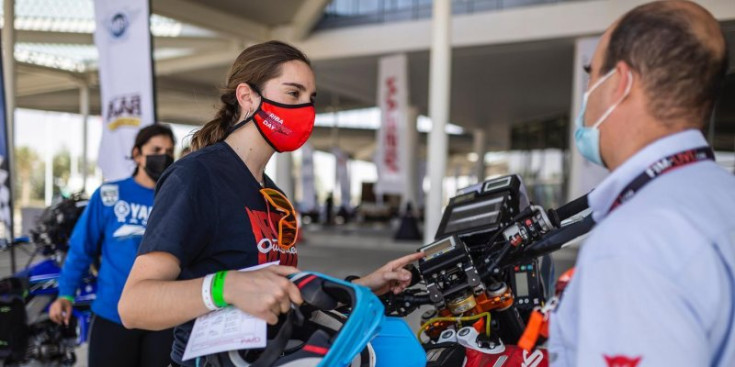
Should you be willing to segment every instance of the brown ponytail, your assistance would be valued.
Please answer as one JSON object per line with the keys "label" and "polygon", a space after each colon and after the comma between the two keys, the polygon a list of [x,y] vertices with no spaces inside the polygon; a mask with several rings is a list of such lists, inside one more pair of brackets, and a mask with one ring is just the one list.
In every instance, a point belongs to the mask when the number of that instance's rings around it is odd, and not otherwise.
{"label": "brown ponytail", "polygon": [[279,41],[271,41],[254,45],[244,50],[237,58],[229,71],[226,85],[223,89],[220,98],[222,104],[214,119],[208,122],[192,136],[191,146],[192,152],[221,141],[226,137],[230,127],[234,125],[240,117],[240,108],[235,94],[237,86],[242,83],[246,83],[262,91],[266,82],[280,76],[282,64],[289,61],[298,60],[310,65],[310,61],[301,51],[290,45]]}

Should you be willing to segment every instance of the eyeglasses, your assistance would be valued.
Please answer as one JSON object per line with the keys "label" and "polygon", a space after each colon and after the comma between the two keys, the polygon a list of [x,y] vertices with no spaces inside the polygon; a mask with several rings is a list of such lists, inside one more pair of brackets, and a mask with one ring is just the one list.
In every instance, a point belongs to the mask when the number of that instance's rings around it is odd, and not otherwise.
{"label": "eyeglasses", "polygon": [[[278,244],[281,248],[288,249],[292,247],[296,242],[298,235],[298,226],[296,212],[290,201],[280,192],[274,189],[264,188],[259,191],[268,203],[274,207],[278,211],[284,214],[278,222]],[[269,223],[273,231],[277,232],[271,220],[270,211],[270,206],[266,204],[267,210],[267,214]]]}

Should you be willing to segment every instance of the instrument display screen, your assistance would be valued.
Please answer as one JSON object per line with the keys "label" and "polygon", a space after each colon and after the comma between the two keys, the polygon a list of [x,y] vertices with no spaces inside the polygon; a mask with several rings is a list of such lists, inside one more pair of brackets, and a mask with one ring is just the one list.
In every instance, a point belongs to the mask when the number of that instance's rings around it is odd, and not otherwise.
{"label": "instrument display screen", "polygon": [[455,245],[454,241],[452,237],[448,237],[446,238],[428,245],[420,249],[426,254],[424,260],[429,260],[439,256],[445,253],[454,249]]}
{"label": "instrument display screen", "polygon": [[515,292],[517,297],[526,297],[529,295],[528,282],[528,272],[516,272],[515,275],[515,285],[516,287]]}
{"label": "instrument display screen", "polygon": [[523,196],[524,190],[519,176],[511,175],[486,181],[459,190],[457,195],[451,198],[443,214],[442,219],[436,233],[435,238],[437,239],[456,234],[462,238],[469,236],[483,236],[491,232],[497,231],[505,220],[512,218]]}
{"label": "instrument display screen", "polygon": [[451,211],[449,218],[446,224],[445,233],[453,233],[475,228],[486,228],[491,226],[497,222],[503,200],[503,197],[496,197],[488,196],[473,202],[446,209]]}

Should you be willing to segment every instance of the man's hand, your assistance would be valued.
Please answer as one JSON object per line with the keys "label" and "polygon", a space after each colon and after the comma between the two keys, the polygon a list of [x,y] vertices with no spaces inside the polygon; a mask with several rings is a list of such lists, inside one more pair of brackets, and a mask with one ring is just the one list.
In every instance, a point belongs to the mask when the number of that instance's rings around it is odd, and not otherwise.
{"label": "man's hand", "polygon": [[390,291],[396,294],[401,293],[411,282],[411,272],[405,269],[404,266],[425,257],[423,252],[418,252],[391,261],[367,276],[354,280],[353,283],[365,286],[371,289],[376,295],[380,296]]}
{"label": "man's hand", "polygon": [[52,304],[49,308],[49,318],[54,322],[58,324],[65,324],[67,327],[72,313],[72,303],[68,299],[59,297]]}

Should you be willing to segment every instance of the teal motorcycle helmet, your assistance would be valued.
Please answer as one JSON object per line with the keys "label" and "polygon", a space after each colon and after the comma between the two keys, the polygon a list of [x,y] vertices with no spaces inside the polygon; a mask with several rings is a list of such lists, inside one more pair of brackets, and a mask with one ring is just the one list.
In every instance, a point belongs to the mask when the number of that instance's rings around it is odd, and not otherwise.
{"label": "teal motorcycle helmet", "polygon": [[[268,329],[268,340],[266,349],[254,350],[237,350],[220,353],[200,358],[198,365],[204,367],[264,367],[268,366],[287,367],[372,367],[389,366],[385,362],[396,357],[385,357],[383,363],[377,363],[380,357],[370,343],[379,335],[386,320],[383,303],[367,288],[322,274],[313,272],[300,272],[289,277],[301,292],[305,304],[293,308],[288,314],[282,315],[277,325]],[[424,357],[423,351],[406,326],[414,352],[419,352]]]}

